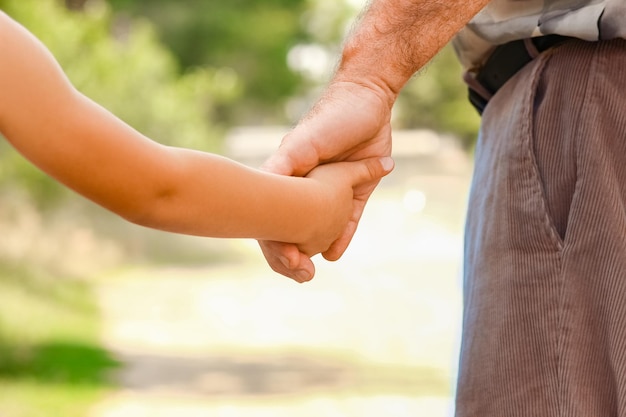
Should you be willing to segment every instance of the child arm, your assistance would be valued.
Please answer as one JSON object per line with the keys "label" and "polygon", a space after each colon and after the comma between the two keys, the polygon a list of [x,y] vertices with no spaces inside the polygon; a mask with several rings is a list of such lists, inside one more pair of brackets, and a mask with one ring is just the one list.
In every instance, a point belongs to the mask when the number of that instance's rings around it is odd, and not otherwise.
{"label": "child arm", "polygon": [[344,176],[337,184],[325,176],[325,183],[309,178],[284,177],[251,169],[216,155],[185,149],[164,146],[150,140],[80,93],[72,86],[48,50],[24,28],[0,11],[0,131],[17,150],[42,170],[79,193],[132,222],[153,228],[187,234],[217,237],[247,237],[305,244],[309,253],[322,252],[329,243],[319,230],[333,229],[343,214],[325,213],[335,196],[352,191],[351,181],[371,180],[370,176],[382,176],[385,172],[378,161],[363,161],[364,174]]}

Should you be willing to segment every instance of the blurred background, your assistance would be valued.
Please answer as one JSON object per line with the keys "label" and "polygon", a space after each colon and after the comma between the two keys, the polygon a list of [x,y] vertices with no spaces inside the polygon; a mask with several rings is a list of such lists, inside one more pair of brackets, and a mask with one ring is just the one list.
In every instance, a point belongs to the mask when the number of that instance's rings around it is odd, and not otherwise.
{"label": "blurred background", "polygon": [[[467,102],[459,67],[448,47],[403,91],[394,110],[394,157],[398,166],[373,195],[351,247],[341,260],[332,264],[316,258],[317,276],[313,282],[300,286],[271,272],[254,241],[203,239],[168,234],[133,226],[57,185],[30,165],[4,141],[0,141],[0,417],[66,417],[217,416],[222,417],[299,416],[448,416],[451,412],[461,308],[460,285],[463,215],[471,171],[471,151],[479,119]],[[0,8],[25,26],[50,48],[75,86],[147,136],[164,143],[220,153],[256,167],[278,146],[282,137],[310,107],[333,72],[343,40],[365,1],[359,0],[0,0]]]}

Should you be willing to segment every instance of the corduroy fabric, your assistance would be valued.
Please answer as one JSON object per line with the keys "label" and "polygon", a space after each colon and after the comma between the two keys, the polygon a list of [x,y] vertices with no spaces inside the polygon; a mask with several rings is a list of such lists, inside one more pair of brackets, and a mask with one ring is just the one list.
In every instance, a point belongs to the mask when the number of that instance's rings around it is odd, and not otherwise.
{"label": "corduroy fabric", "polygon": [[476,161],[466,228],[463,337],[457,394],[456,417],[626,417],[626,40],[603,42],[571,41],[538,57],[504,85],[487,106],[476,151]]}

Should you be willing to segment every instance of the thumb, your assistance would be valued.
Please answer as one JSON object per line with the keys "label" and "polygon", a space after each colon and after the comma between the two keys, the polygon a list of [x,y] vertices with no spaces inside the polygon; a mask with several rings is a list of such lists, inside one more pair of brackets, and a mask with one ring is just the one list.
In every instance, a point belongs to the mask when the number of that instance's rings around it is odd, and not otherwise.
{"label": "thumb", "polygon": [[317,166],[320,162],[316,148],[312,145],[312,140],[297,127],[294,130],[286,134],[277,150],[261,167],[262,170],[276,174],[294,176],[303,176]]}
{"label": "thumb", "polygon": [[288,155],[283,152],[279,149],[264,162],[260,167],[261,170],[272,173],[281,175],[285,175],[290,176],[294,174],[294,170],[293,165],[288,156]]}
{"label": "thumb", "polygon": [[378,158],[370,158],[350,163],[355,164],[351,172],[353,176],[352,180],[354,185],[366,183],[379,179],[388,174],[393,170],[395,163],[391,157],[382,157]]}

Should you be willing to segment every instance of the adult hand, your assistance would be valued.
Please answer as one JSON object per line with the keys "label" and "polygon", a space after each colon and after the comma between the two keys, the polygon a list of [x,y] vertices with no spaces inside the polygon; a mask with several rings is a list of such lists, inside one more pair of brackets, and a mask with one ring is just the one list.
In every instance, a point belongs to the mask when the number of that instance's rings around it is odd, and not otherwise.
{"label": "adult hand", "polygon": [[[304,175],[315,166],[330,161],[347,161],[391,155],[391,142],[390,113],[394,101],[406,82],[421,68],[477,13],[491,0],[448,0],[444,1],[416,0],[371,0],[344,46],[340,65],[333,81],[322,98],[307,117],[285,138],[277,153],[266,162],[264,169],[286,175]],[[274,243],[262,242],[261,246],[268,262],[275,271],[299,281],[306,281],[312,278],[314,271],[313,263],[294,246]],[[323,255],[327,260],[336,260],[343,254],[354,233],[366,202],[376,185],[377,181],[360,186],[354,193],[354,211],[350,222],[341,236]]]}
{"label": "adult hand", "polygon": [[[354,161],[372,157],[391,156],[391,133],[390,118],[392,102],[384,90],[371,86],[342,81],[331,83],[320,100],[307,116],[289,133],[285,136],[277,152],[264,163],[263,169],[278,174],[294,176],[303,176],[320,164],[339,161]],[[277,242],[262,241],[260,244],[265,258],[274,271],[300,282],[308,281],[313,277],[315,269],[311,260],[294,245]],[[347,226],[339,238],[322,254],[325,259],[333,261],[341,257],[353,237],[367,201],[380,180],[376,180],[354,188],[354,197],[353,212]]]}

